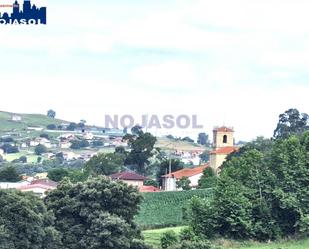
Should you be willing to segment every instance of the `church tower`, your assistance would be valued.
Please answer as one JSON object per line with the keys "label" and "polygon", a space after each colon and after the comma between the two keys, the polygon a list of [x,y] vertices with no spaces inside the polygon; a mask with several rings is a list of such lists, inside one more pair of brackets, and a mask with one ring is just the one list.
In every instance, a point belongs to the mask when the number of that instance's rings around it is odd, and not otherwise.
{"label": "church tower", "polygon": [[225,127],[215,127],[213,130],[213,145],[214,149],[219,148],[226,147],[230,147],[234,146],[234,132],[233,128]]}
{"label": "church tower", "polygon": [[237,151],[238,148],[234,146],[234,130],[233,128],[222,126],[224,127],[215,127],[213,130],[213,151],[210,152],[210,167],[212,167],[217,174],[219,174],[221,165],[223,164],[226,159],[227,156],[235,151]]}

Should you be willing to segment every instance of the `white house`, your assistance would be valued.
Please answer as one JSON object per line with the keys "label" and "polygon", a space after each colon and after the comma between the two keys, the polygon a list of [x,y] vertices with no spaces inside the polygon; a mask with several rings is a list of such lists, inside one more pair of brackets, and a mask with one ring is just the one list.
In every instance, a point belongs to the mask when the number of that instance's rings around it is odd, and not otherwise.
{"label": "white house", "polygon": [[2,149],[0,149],[0,155],[2,156],[4,154],[4,150]]}
{"label": "white house", "polygon": [[11,121],[18,122],[19,122],[23,119],[22,118],[21,116],[16,114],[12,114],[11,117]]}
{"label": "white house", "polygon": [[176,182],[182,178],[187,176],[190,181],[190,185],[192,188],[196,188],[198,186],[198,182],[202,175],[203,175],[203,171],[210,165],[206,164],[204,165],[192,168],[184,168],[184,169],[161,176],[163,180],[163,189],[166,191],[173,191],[177,190],[177,187]]}

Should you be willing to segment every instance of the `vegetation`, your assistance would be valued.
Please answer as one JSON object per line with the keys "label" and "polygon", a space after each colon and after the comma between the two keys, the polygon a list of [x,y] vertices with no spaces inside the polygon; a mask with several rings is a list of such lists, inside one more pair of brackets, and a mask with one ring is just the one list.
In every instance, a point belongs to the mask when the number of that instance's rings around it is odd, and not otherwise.
{"label": "vegetation", "polygon": [[206,145],[209,146],[210,144],[209,140],[209,136],[205,133],[199,133],[198,136],[197,143],[202,145]]}
{"label": "vegetation", "polygon": [[12,190],[8,191],[0,190],[0,248],[3,249],[49,249],[61,249],[60,239],[60,235],[53,226],[54,217],[52,213],[48,212],[42,200],[35,196],[28,193],[26,194],[19,191]]}
{"label": "vegetation", "polygon": [[273,142],[267,151],[264,147],[262,151],[250,147],[253,145],[248,145],[248,149],[244,148],[240,154],[237,154],[224,163],[214,194],[213,200],[203,200],[200,198],[194,198],[191,203],[192,213],[192,226],[196,234],[202,235],[211,238],[218,236],[222,236],[234,239],[249,239],[253,238],[259,240],[277,239],[282,237],[308,235],[309,227],[309,205],[308,198],[309,194],[308,185],[309,170],[308,166],[309,158],[309,132],[305,132],[301,137],[292,136],[286,139],[280,139]]}
{"label": "vegetation", "polygon": [[85,170],[90,173],[88,174],[95,175],[110,175],[114,173],[117,173],[123,170],[125,157],[123,154],[115,153],[110,153],[104,154],[102,153],[92,157],[85,165]]}
{"label": "vegetation", "polygon": [[128,141],[128,144],[131,150],[126,159],[126,164],[131,165],[133,165],[136,172],[140,174],[145,175],[146,171],[147,171],[147,167],[149,164],[149,160],[153,155],[154,146],[156,142],[156,137],[155,137],[150,133],[145,133],[139,128],[141,127],[133,127],[132,130],[132,134],[134,135],[129,134],[125,135],[124,139]]}
{"label": "vegetation", "polygon": [[40,144],[36,146],[35,149],[35,154],[38,155],[42,155],[42,154],[47,152],[47,150],[46,146]]}
{"label": "vegetation", "polygon": [[180,189],[185,190],[183,191],[191,190],[192,188],[190,184],[191,184],[191,182],[189,178],[187,177],[182,177],[181,179],[176,182],[177,188]]}
{"label": "vegetation", "polygon": [[45,202],[49,210],[55,212],[55,228],[60,232],[62,236],[61,240],[66,249],[98,249],[102,248],[109,249],[113,249],[117,248],[128,249],[147,248],[141,241],[138,241],[141,237],[133,221],[133,217],[137,214],[139,205],[141,201],[141,196],[137,193],[137,189],[124,183],[115,183],[104,177],[88,179],[85,183],[79,183],[73,184],[66,180],[61,182],[57,189],[53,191],[46,197]]}
{"label": "vegetation", "polygon": [[18,173],[17,172],[15,167],[9,166],[0,170],[0,182],[16,182],[20,181],[20,178]]}
{"label": "vegetation", "polygon": [[199,180],[198,183],[198,187],[204,189],[208,188],[212,188],[215,187],[217,180],[217,178],[215,172],[211,167],[207,167],[203,172],[203,174]]}
{"label": "vegetation", "polygon": [[181,225],[186,224],[184,209],[188,206],[190,199],[194,196],[198,196],[202,198],[210,198],[212,195],[212,191],[208,189],[206,190],[196,190],[186,191],[170,192],[166,192],[144,193],[143,195],[144,199],[141,205],[141,209],[139,213],[135,218],[135,220],[139,226],[145,229],[154,228],[159,228],[173,226],[177,226]]}
{"label": "vegetation", "polygon": [[[219,246],[223,249],[305,249],[309,248],[309,239],[293,240],[291,239],[281,240],[273,242],[269,242],[263,243],[255,241],[241,241],[229,240],[218,238],[220,239],[210,240],[213,245]],[[171,228],[166,228],[150,230],[146,230],[142,233],[145,239],[146,244],[150,245],[157,249],[161,248],[161,239],[164,233],[169,232],[167,231],[172,231],[176,234],[179,239],[183,236],[183,231],[187,229],[187,227],[173,227]]]}

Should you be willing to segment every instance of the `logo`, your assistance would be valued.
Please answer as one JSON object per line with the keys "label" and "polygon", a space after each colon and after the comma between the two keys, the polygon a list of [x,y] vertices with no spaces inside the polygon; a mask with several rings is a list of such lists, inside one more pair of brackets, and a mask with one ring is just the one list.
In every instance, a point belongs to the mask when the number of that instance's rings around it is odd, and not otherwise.
{"label": "logo", "polygon": [[[34,3],[32,6],[31,1],[32,0],[24,0],[23,5],[19,4],[18,0],[14,0],[16,1],[12,4],[1,4],[0,2],[0,25],[46,25],[46,16],[47,8],[45,7],[37,7]],[[6,12],[2,13],[1,9],[5,9],[3,8],[10,10],[11,8],[12,12],[10,13]]]}

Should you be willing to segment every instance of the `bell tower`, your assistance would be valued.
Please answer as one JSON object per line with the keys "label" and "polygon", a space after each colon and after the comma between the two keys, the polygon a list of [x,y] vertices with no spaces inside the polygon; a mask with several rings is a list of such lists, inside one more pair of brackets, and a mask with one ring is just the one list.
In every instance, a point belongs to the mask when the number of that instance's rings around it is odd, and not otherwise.
{"label": "bell tower", "polygon": [[233,147],[234,145],[234,129],[230,127],[226,127],[224,126],[222,127],[215,127],[213,130],[213,146],[215,149],[225,147]]}

